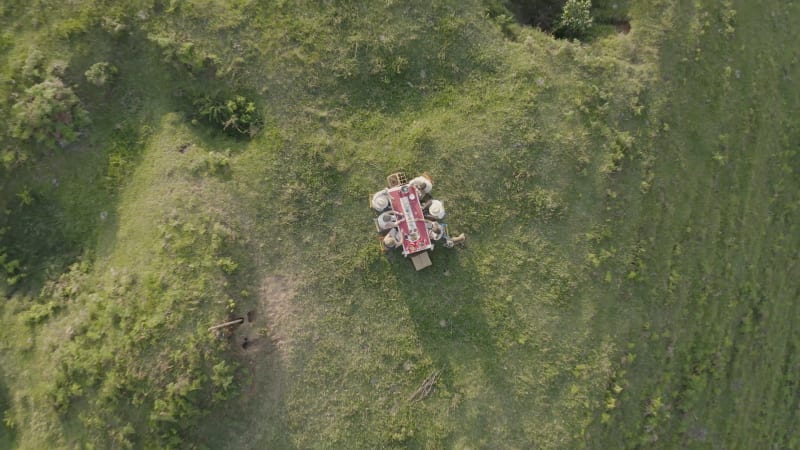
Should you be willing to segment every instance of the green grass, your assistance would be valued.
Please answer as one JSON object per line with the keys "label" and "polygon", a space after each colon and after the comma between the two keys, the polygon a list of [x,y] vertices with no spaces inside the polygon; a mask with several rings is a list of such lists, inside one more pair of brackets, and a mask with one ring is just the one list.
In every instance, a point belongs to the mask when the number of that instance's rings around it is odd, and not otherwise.
{"label": "green grass", "polygon": [[[491,2],[292,3],[193,1],[119,7],[89,1],[42,16],[48,2],[6,5],[2,11],[4,76],[17,80],[29,48],[70,62],[65,75],[94,121],[80,142],[2,172],[3,248],[21,261],[28,277],[9,289],[1,309],[0,448],[154,447],[265,448],[443,448],[796,447],[797,294],[798,112],[796,41],[797,6],[719,2],[594,2],[598,28],[586,43],[564,41],[510,22],[502,7]],[[433,252],[433,267],[418,273],[399,255],[380,255],[365,199],[395,170],[432,173],[435,195],[445,201],[451,231],[468,233],[466,246]],[[232,136],[201,119],[195,100],[241,96],[255,102],[264,126],[252,139]],[[215,340],[206,327],[254,311],[256,343],[242,350],[244,327],[228,340]],[[82,77],[87,68],[104,60],[120,68],[112,85],[96,88]],[[441,373],[432,395],[418,402],[408,399],[434,370]],[[2,82],[4,116],[17,84]],[[617,34],[610,24],[630,18],[631,34]],[[28,205],[18,194],[27,188],[35,200]]]}
{"label": "green grass", "polygon": [[[630,327],[631,352],[637,359],[627,363],[619,409],[610,413],[607,426],[598,427],[591,442],[599,448],[614,442],[671,447],[727,446],[749,448],[771,445],[790,448],[798,444],[790,431],[798,421],[796,403],[790,399],[798,384],[793,373],[797,365],[795,320],[797,316],[796,249],[797,185],[793,175],[798,153],[791,148],[798,138],[795,116],[800,101],[790,87],[797,65],[784,58],[781,47],[797,40],[797,33],[777,34],[766,40],[765,30],[785,23],[798,14],[796,9],[774,9],[742,3],[729,6],[737,9],[731,32],[716,19],[721,12],[704,8],[678,10],[682,25],[678,30],[697,39],[669,44],[661,63],[672,93],[662,119],[670,127],[654,145],[659,157],[650,194],[636,201],[640,210],[635,219],[620,221],[621,232],[631,238],[608,243],[628,254],[610,269],[616,288],[632,309],[622,315],[629,324],[643,323],[648,326]],[[640,196],[625,193],[611,209],[622,216]],[[627,271],[636,273],[634,281],[625,280]],[[636,260],[625,268],[625,257]]]}

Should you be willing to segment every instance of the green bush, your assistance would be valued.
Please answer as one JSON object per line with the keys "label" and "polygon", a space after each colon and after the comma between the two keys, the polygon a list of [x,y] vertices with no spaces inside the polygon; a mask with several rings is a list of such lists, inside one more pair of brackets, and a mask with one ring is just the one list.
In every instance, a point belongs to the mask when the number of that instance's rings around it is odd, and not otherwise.
{"label": "green bush", "polygon": [[88,82],[95,86],[99,87],[103,86],[112,81],[118,72],[118,69],[113,65],[107,62],[98,62],[90,67],[85,73],[85,76]]}
{"label": "green bush", "polygon": [[6,145],[0,152],[0,168],[7,170],[10,170],[19,164],[25,162],[30,156],[28,152],[18,146]]}
{"label": "green bush", "polygon": [[[0,294],[3,294],[6,289],[17,284],[20,280],[26,276],[22,269],[20,260],[9,257],[7,252],[7,248],[0,246]],[[7,229],[5,228],[0,228],[0,238],[2,238]]]}
{"label": "green bush", "polygon": [[200,175],[205,176],[215,176],[223,178],[227,178],[231,172],[229,154],[213,151],[207,153],[202,160],[198,160],[191,170],[192,174],[196,176]]}
{"label": "green bush", "polygon": [[121,186],[127,179],[134,167],[137,156],[143,145],[143,135],[147,130],[139,131],[129,124],[115,127],[108,145],[108,163],[106,173],[104,180],[108,189],[113,191]]}
{"label": "green bush", "polygon": [[215,55],[201,50],[192,42],[183,40],[172,33],[156,33],[148,36],[149,40],[154,43],[161,49],[162,53],[163,61],[173,65],[176,68],[181,68],[186,70],[191,78],[193,73],[198,73],[206,69],[215,67],[219,62],[219,58]]}
{"label": "green bush", "polygon": [[586,36],[591,28],[593,23],[593,19],[591,13],[591,0],[567,0],[564,6],[561,16],[557,21],[556,25],[555,34],[560,37],[580,39]]}
{"label": "green bush", "polygon": [[235,367],[232,365],[227,363],[223,360],[212,367],[213,372],[211,378],[213,386],[213,401],[222,401],[228,399],[235,387],[234,383]]}
{"label": "green bush", "polygon": [[54,148],[58,145],[62,147],[76,140],[78,136],[78,130],[89,123],[88,114],[80,105],[79,99],[71,89],[65,85],[59,78],[52,77],[28,88],[12,108],[12,121],[10,129],[11,136],[23,141],[32,141],[50,148]]}
{"label": "green bush", "polygon": [[255,103],[240,95],[236,95],[229,99],[225,100],[213,99],[207,96],[195,101],[195,105],[198,109],[197,112],[202,119],[213,125],[220,127],[229,134],[252,137],[258,132],[263,124],[263,121],[256,107]]}
{"label": "green bush", "polygon": [[39,82],[44,79],[46,74],[45,65],[46,59],[43,53],[37,49],[33,49],[28,54],[22,68],[22,75],[24,79],[35,82]]}

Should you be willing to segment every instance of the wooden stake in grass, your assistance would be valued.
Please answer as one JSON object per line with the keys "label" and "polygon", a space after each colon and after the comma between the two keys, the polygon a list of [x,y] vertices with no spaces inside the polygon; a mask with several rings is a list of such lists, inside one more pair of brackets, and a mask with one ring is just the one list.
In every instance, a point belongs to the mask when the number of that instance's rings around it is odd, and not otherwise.
{"label": "wooden stake in grass", "polygon": [[422,400],[428,396],[429,396],[433,389],[440,374],[439,370],[433,372],[426,378],[418,389],[409,397],[408,401],[417,401]]}

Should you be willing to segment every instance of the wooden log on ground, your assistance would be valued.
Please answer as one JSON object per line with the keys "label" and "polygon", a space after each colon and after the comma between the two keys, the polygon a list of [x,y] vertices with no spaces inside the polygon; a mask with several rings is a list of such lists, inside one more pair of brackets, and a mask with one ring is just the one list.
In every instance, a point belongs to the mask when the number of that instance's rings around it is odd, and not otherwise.
{"label": "wooden log on ground", "polygon": [[223,328],[234,325],[240,324],[244,322],[244,318],[238,318],[238,319],[231,321],[230,321],[209,327],[208,331],[210,332],[218,329]]}

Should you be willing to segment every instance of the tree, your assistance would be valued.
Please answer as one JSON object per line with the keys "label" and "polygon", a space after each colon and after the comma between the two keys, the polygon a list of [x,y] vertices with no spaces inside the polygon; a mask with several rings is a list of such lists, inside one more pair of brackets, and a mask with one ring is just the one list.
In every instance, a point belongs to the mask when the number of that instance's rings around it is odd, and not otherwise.
{"label": "tree", "polygon": [[556,34],[562,37],[579,39],[585,36],[591,28],[593,23],[593,19],[591,15],[591,0],[567,0],[565,4],[560,18],[558,19],[555,30]]}
{"label": "tree", "polygon": [[11,136],[23,141],[32,141],[50,148],[54,148],[58,145],[63,147],[77,139],[79,128],[89,123],[88,114],[80,105],[80,101],[76,94],[58,78],[51,77],[25,90],[24,94],[12,108]]}

